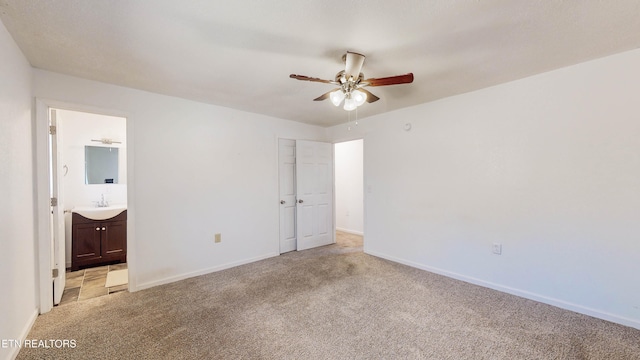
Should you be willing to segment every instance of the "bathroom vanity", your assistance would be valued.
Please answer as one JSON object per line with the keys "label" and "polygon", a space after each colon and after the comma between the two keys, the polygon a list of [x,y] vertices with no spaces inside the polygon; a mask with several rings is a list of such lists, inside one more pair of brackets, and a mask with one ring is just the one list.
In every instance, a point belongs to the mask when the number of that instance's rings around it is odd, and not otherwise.
{"label": "bathroom vanity", "polygon": [[126,262],[127,237],[127,209],[122,209],[109,212],[106,208],[105,211],[76,211],[72,211],[72,263],[71,270],[75,271],[81,268],[90,267],[105,264],[121,262]]}

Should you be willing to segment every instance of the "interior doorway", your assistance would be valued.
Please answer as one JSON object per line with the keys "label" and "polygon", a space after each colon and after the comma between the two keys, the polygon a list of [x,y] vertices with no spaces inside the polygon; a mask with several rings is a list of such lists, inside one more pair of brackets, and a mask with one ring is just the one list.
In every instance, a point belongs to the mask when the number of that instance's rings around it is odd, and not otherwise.
{"label": "interior doorway", "polygon": [[[126,258],[127,160],[126,136],[127,132],[126,118],[65,109],[61,107],[48,106],[37,100],[38,122],[46,124],[47,138],[36,136],[39,161],[46,152],[48,160],[46,169],[38,160],[39,203],[50,198],[49,216],[39,221],[41,281],[40,313],[47,312],[54,305],[82,300],[128,289],[128,272]],[[79,214],[91,221],[91,226],[81,225],[95,232],[74,243],[74,228],[72,218]],[[46,194],[41,190],[46,173],[48,188]],[[92,249],[89,245],[91,241],[96,240]],[[89,277],[84,271],[91,272]],[[71,272],[71,268],[79,271]]]}
{"label": "interior doorway", "polygon": [[[58,210],[64,212],[64,230],[62,234],[64,239],[66,276],[64,291],[61,298],[54,297],[54,304],[75,302],[105,295],[126,289],[128,281],[128,269],[126,263],[127,156],[126,137],[126,118],[61,109],[52,109],[56,114],[58,126],[58,146],[61,171],[57,171],[61,194]],[[110,212],[108,221],[102,216],[96,217],[96,211]],[[74,225],[75,218],[80,219],[81,223]]]}
{"label": "interior doorway", "polygon": [[364,147],[364,139],[359,139],[351,141],[343,142],[334,144],[335,164],[335,205],[336,231],[344,232],[350,234],[364,236],[364,157],[363,153]]}

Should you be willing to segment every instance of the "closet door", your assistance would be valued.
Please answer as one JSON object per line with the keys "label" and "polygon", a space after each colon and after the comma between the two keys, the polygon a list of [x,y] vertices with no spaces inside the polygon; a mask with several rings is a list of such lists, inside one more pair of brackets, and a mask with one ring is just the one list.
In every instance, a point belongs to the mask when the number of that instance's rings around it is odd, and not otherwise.
{"label": "closet door", "polygon": [[296,224],[297,250],[303,250],[334,243],[333,208],[333,146],[329,143],[298,140],[296,144],[296,207],[297,219]]}
{"label": "closet door", "polygon": [[296,144],[295,140],[283,139],[279,139],[279,182],[280,210],[280,254],[296,250],[297,246],[296,241],[296,175],[295,171],[296,167],[296,155],[295,157]]}

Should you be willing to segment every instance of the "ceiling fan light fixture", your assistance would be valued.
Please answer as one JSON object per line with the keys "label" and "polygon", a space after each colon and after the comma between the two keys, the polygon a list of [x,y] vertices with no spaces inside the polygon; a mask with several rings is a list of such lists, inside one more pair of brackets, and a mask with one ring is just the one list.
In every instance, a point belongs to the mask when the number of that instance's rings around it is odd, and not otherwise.
{"label": "ceiling fan light fixture", "polygon": [[344,100],[345,96],[342,90],[340,89],[330,93],[330,99],[331,101],[336,107],[340,105],[340,103]]}
{"label": "ceiling fan light fixture", "polygon": [[355,102],[356,106],[360,106],[360,105],[364,104],[367,98],[366,93],[363,92],[359,90],[353,90],[351,93],[351,97]]}
{"label": "ceiling fan light fixture", "polygon": [[344,110],[349,111],[351,111],[357,108],[357,105],[354,99],[348,98],[346,98],[344,104]]}

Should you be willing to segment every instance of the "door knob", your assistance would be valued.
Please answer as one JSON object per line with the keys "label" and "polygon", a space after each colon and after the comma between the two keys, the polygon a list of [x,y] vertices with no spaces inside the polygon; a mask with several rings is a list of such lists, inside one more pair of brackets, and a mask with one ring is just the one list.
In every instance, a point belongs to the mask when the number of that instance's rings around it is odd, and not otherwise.
{"label": "door knob", "polygon": [[297,203],[303,203],[303,200],[301,199],[297,201],[299,202]]}
{"label": "door knob", "polygon": [[97,227],[96,230],[99,231],[100,229],[101,228]]}
{"label": "door knob", "polygon": [[280,204],[285,204],[286,203],[283,199],[282,201],[281,199]]}
{"label": "door knob", "polygon": [[105,230],[107,229],[104,227],[102,227],[103,232]]}

